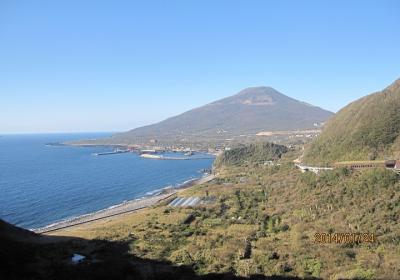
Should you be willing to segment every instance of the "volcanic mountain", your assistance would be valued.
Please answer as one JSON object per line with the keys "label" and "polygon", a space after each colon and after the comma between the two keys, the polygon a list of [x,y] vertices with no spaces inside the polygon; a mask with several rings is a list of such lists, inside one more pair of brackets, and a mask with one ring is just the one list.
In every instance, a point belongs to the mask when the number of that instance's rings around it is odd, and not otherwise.
{"label": "volcanic mountain", "polygon": [[152,139],[159,140],[164,140],[168,139],[174,142],[184,139],[222,139],[247,134],[255,134],[262,131],[274,131],[289,130],[314,129],[333,115],[333,113],[286,96],[270,87],[253,87],[245,89],[234,95],[188,111],[155,124],[137,128],[124,133],[120,133],[113,136],[110,140],[115,143],[125,144],[136,143],[145,143]]}
{"label": "volcanic mountain", "polygon": [[316,141],[314,141],[306,151],[303,160],[306,163],[327,164],[337,161],[352,160],[369,160],[391,158],[400,158],[400,79],[399,79],[383,90],[379,92],[371,94],[351,103],[342,109],[332,118],[326,123],[321,134]]}

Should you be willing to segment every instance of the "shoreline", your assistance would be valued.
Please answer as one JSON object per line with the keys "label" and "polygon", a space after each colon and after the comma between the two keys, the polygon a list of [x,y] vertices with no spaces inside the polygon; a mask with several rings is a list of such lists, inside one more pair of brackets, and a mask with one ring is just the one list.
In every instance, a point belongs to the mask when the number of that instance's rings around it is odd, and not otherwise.
{"label": "shoreline", "polygon": [[[90,148],[97,147],[121,148],[128,149],[136,149],[138,152],[141,148],[146,149],[147,148],[139,145],[130,144],[126,144],[120,143],[121,144],[89,143],[83,143],[71,142],[67,141],[67,142],[48,143],[45,145],[52,146],[60,146],[81,147],[86,147]],[[213,157],[215,157],[219,154],[216,152],[211,152],[204,149],[190,149],[194,152],[205,154],[209,155]],[[176,152],[180,153],[178,152],[184,153],[185,151],[184,150],[172,149],[167,148],[162,150],[163,151],[175,153]],[[209,158],[205,158],[203,159],[207,159]]]}
{"label": "shoreline", "polygon": [[188,180],[176,187],[169,187],[159,190],[153,191],[157,194],[150,196],[127,201],[98,211],[59,221],[43,227],[30,230],[34,232],[42,234],[52,232],[63,229],[104,219],[118,216],[127,213],[133,212],[153,206],[171,197],[183,189],[186,189],[193,186],[202,184],[212,180],[216,177],[211,174],[202,177]]}

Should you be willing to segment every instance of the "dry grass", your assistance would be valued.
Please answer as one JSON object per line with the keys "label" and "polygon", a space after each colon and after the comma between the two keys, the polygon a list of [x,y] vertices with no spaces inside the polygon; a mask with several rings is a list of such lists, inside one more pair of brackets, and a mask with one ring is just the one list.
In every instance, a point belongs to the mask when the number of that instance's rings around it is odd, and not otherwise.
{"label": "dry grass", "polygon": [[[271,275],[319,276],[327,279],[350,278],[372,279],[377,278],[391,278],[400,275],[400,227],[398,223],[400,204],[400,184],[397,177],[382,170],[371,170],[359,173],[349,173],[338,171],[317,176],[310,174],[301,174],[290,165],[285,163],[279,167],[254,166],[223,169],[215,181],[182,191],[179,195],[186,196],[214,196],[218,199],[213,205],[191,208],[171,208],[163,205],[114,218],[59,231],[52,233],[56,235],[77,236],[92,239],[122,240],[130,242],[130,254],[152,259],[165,259],[173,262],[192,265],[198,273],[219,272],[230,271],[244,276],[256,273]],[[349,244],[319,244],[314,242],[314,235],[319,232],[371,232],[378,236],[376,243]],[[195,220],[188,225],[181,223],[190,213],[196,216]],[[250,246],[251,253],[246,256],[246,251]]]}

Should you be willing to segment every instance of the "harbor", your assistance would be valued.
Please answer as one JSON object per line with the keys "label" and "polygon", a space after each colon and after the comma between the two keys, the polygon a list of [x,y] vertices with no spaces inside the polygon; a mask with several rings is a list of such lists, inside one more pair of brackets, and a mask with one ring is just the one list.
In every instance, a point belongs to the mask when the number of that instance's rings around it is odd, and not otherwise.
{"label": "harbor", "polygon": [[[117,148],[112,151],[99,152],[91,154],[94,156],[100,156],[113,155],[127,153],[135,153],[139,155],[139,157],[146,159],[169,160],[196,160],[215,159],[214,155],[199,153],[190,150],[188,151],[169,151],[165,150],[147,149],[137,149],[129,148],[123,149]],[[181,156],[176,156],[177,152],[181,154]]]}

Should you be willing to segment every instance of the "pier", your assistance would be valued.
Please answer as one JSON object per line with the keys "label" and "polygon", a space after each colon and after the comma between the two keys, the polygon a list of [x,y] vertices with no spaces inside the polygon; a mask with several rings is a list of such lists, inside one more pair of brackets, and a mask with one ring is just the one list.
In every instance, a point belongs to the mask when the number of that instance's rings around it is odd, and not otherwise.
{"label": "pier", "polygon": [[98,153],[94,153],[92,154],[96,156],[109,155],[116,154],[127,153],[131,151],[129,150],[113,150],[115,151],[107,152]]}

